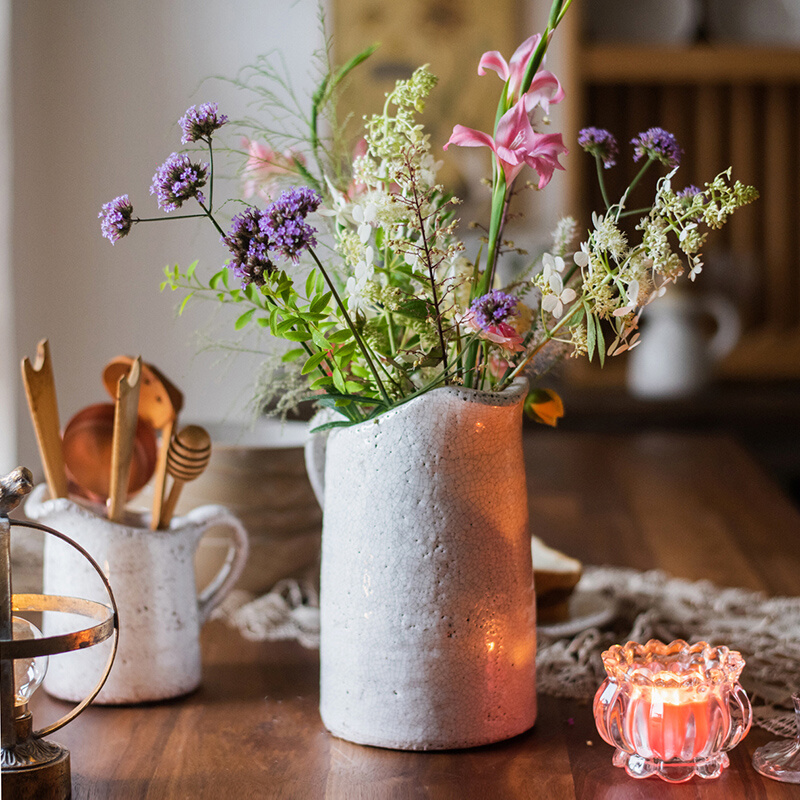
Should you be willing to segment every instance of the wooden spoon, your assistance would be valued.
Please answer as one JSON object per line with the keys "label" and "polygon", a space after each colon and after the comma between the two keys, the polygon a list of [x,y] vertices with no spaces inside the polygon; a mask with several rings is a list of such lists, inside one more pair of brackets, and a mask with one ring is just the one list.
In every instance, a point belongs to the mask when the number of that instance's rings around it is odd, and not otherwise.
{"label": "wooden spoon", "polygon": [[128,374],[119,379],[116,398],[112,445],[108,506],[108,519],[113,522],[120,519],[126,500],[137,427],[142,363],[140,355],[133,362]]}
{"label": "wooden spoon", "polygon": [[196,479],[206,468],[209,462],[211,454],[211,444],[209,435],[204,428],[192,425],[184,428],[177,434],[170,445],[167,460],[167,470],[173,478],[173,484],[169,495],[163,507],[159,528],[164,528],[168,527],[184,483]]}
{"label": "wooden spoon", "polygon": [[[139,415],[148,421],[161,435],[153,484],[153,496],[150,529],[157,529],[161,518],[167,473],[167,455],[171,439],[177,423],[177,417],[183,406],[184,398],[180,390],[155,367],[147,363],[143,363],[139,407]],[[110,395],[114,397],[120,377],[128,372],[133,361],[130,356],[118,356],[110,361],[106,366],[103,373],[103,382]]]}
{"label": "wooden spoon", "polygon": [[32,365],[27,357],[22,360],[21,366],[27,401],[36,436],[46,481],[52,498],[67,497],[68,489],[60,430],[55,385],[48,340],[43,338],[38,344],[35,364]]}

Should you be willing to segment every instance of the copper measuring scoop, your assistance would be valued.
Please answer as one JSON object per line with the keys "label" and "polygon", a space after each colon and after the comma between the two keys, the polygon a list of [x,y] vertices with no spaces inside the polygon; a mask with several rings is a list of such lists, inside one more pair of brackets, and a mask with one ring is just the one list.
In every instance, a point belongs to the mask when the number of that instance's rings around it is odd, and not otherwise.
{"label": "copper measuring scoop", "polygon": [[[86,407],[71,418],[63,432],[63,449],[66,472],[73,492],[96,502],[105,503],[109,496],[112,472],[111,468],[114,432],[115,405],[111,403],[101,403]],[[153,475],[157,456],[156,439],[153,427],[146,419],[138,418],[133,447],[130,474],[127,486],[127,498],[131,497],[143,488]]]}

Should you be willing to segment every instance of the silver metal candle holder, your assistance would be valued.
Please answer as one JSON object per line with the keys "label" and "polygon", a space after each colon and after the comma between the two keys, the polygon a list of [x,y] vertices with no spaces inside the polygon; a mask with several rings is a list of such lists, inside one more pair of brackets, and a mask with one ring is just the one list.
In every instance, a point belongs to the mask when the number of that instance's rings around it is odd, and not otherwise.
{"label": "silver metal candle holder", "polygon": [[[108,581],[99,566],[85,550],[64,534],[41,524],[9,519],[9,514],[33,488],[30,470],[20,467],[0,479],[0,725],[2,744],[2,796],[14,800],[65,800],[71,796],[70,755],[65,748],[44,738],[72,721],[88,706],[101,689],[110,671],[116,654],[119,629],[117,607]],[[92,692],[66,715],[44,728],[35,731],[27,702],[20,702],[15,684],[14,662],[82,649],[105,641],[113,635],[113,643],[105,670]],[[87,559],[100,577],[108,594],[110,605],[71,597],[37,594],[13,594],[10,557],[11,527],[34,529],[61,539]],[[94,623],[80,630],[54,636],[15,640],[13,633],[13,612],[52,612],[73,614],[88,618]]]}

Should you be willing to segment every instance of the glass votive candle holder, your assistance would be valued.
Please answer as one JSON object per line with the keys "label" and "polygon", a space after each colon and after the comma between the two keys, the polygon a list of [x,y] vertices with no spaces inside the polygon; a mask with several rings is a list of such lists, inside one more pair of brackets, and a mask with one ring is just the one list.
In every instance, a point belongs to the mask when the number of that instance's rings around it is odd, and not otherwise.
{"label": "glass votive candle holder", "polygon": [[748,698],[738,681],[745,663],[740,654],[723,646],[711,647],[705,641],[690,645],[681,639],[668,644],[651,640],[643,645],[633,642],[613,646],[601,655],[608,676],[597,692],[594,701],[594,716],[601,738],[616,748],[612,762],[636,779],[657,776],[668,782],[684,782],[696,775],[702,778],[716,778],[729,763],[727,752],[743,739],[752,724],[752,709]]}

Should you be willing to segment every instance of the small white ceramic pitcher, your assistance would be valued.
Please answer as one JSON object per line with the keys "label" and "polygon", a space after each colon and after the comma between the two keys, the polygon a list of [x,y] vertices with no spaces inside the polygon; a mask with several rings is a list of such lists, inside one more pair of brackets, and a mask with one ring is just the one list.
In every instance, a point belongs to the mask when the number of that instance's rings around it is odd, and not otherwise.
{"label": "small white ceramic pitcher", "polygon": [[[714,366],[731,352],[739,340],[741,328],[738,314],[734,306],[722,296],[712,295],[690,296],[674,289],[658,302],[648,306],[643,317],[645,323],[640,346],[631,351],[627,378],[629,390],[637,397],[652,399],[670,399],[690,396],[704,387],[711,379]],[[710,317],[716,325],[717,331],[710,337],[705,335],[701,324],[704,317]]]}
{"label": "small white ceramic pitcher", "polygon": [[[127,512],[122,523],[112,522],[87,507],[66,498],[47,499],[47,486],[41,485],[35,488],[25,505],[26,516],[64,533],[86,549],[103,568],[114,592],[120,615],[119,649],[110,676],[94,703],[129,704],[161,700],[186,694],[197,688],[201,681],[200,629],[211,613],[232,588],[244,567],[248,551],[248,538],[242,523],[221,505],[202,506],[173,519],[168,530],[150,531],[146,515]],[[75,551],[53,537],[45,537],[43,590],[46,594],[76,596],[103,602],[106,598],[100,579],[86,560],[75,556]],[[51,658],[44,684],[47,693],[66,701],[79,702],[91,691],[108,657],[106,644]],[[207,587],[198,595],[195,583],[194,553],[205,531],[215,526],[229,527],[234,535],[225,563]],[[44,614],[44,633],[49,636],[76,629],[69,614]]]}

